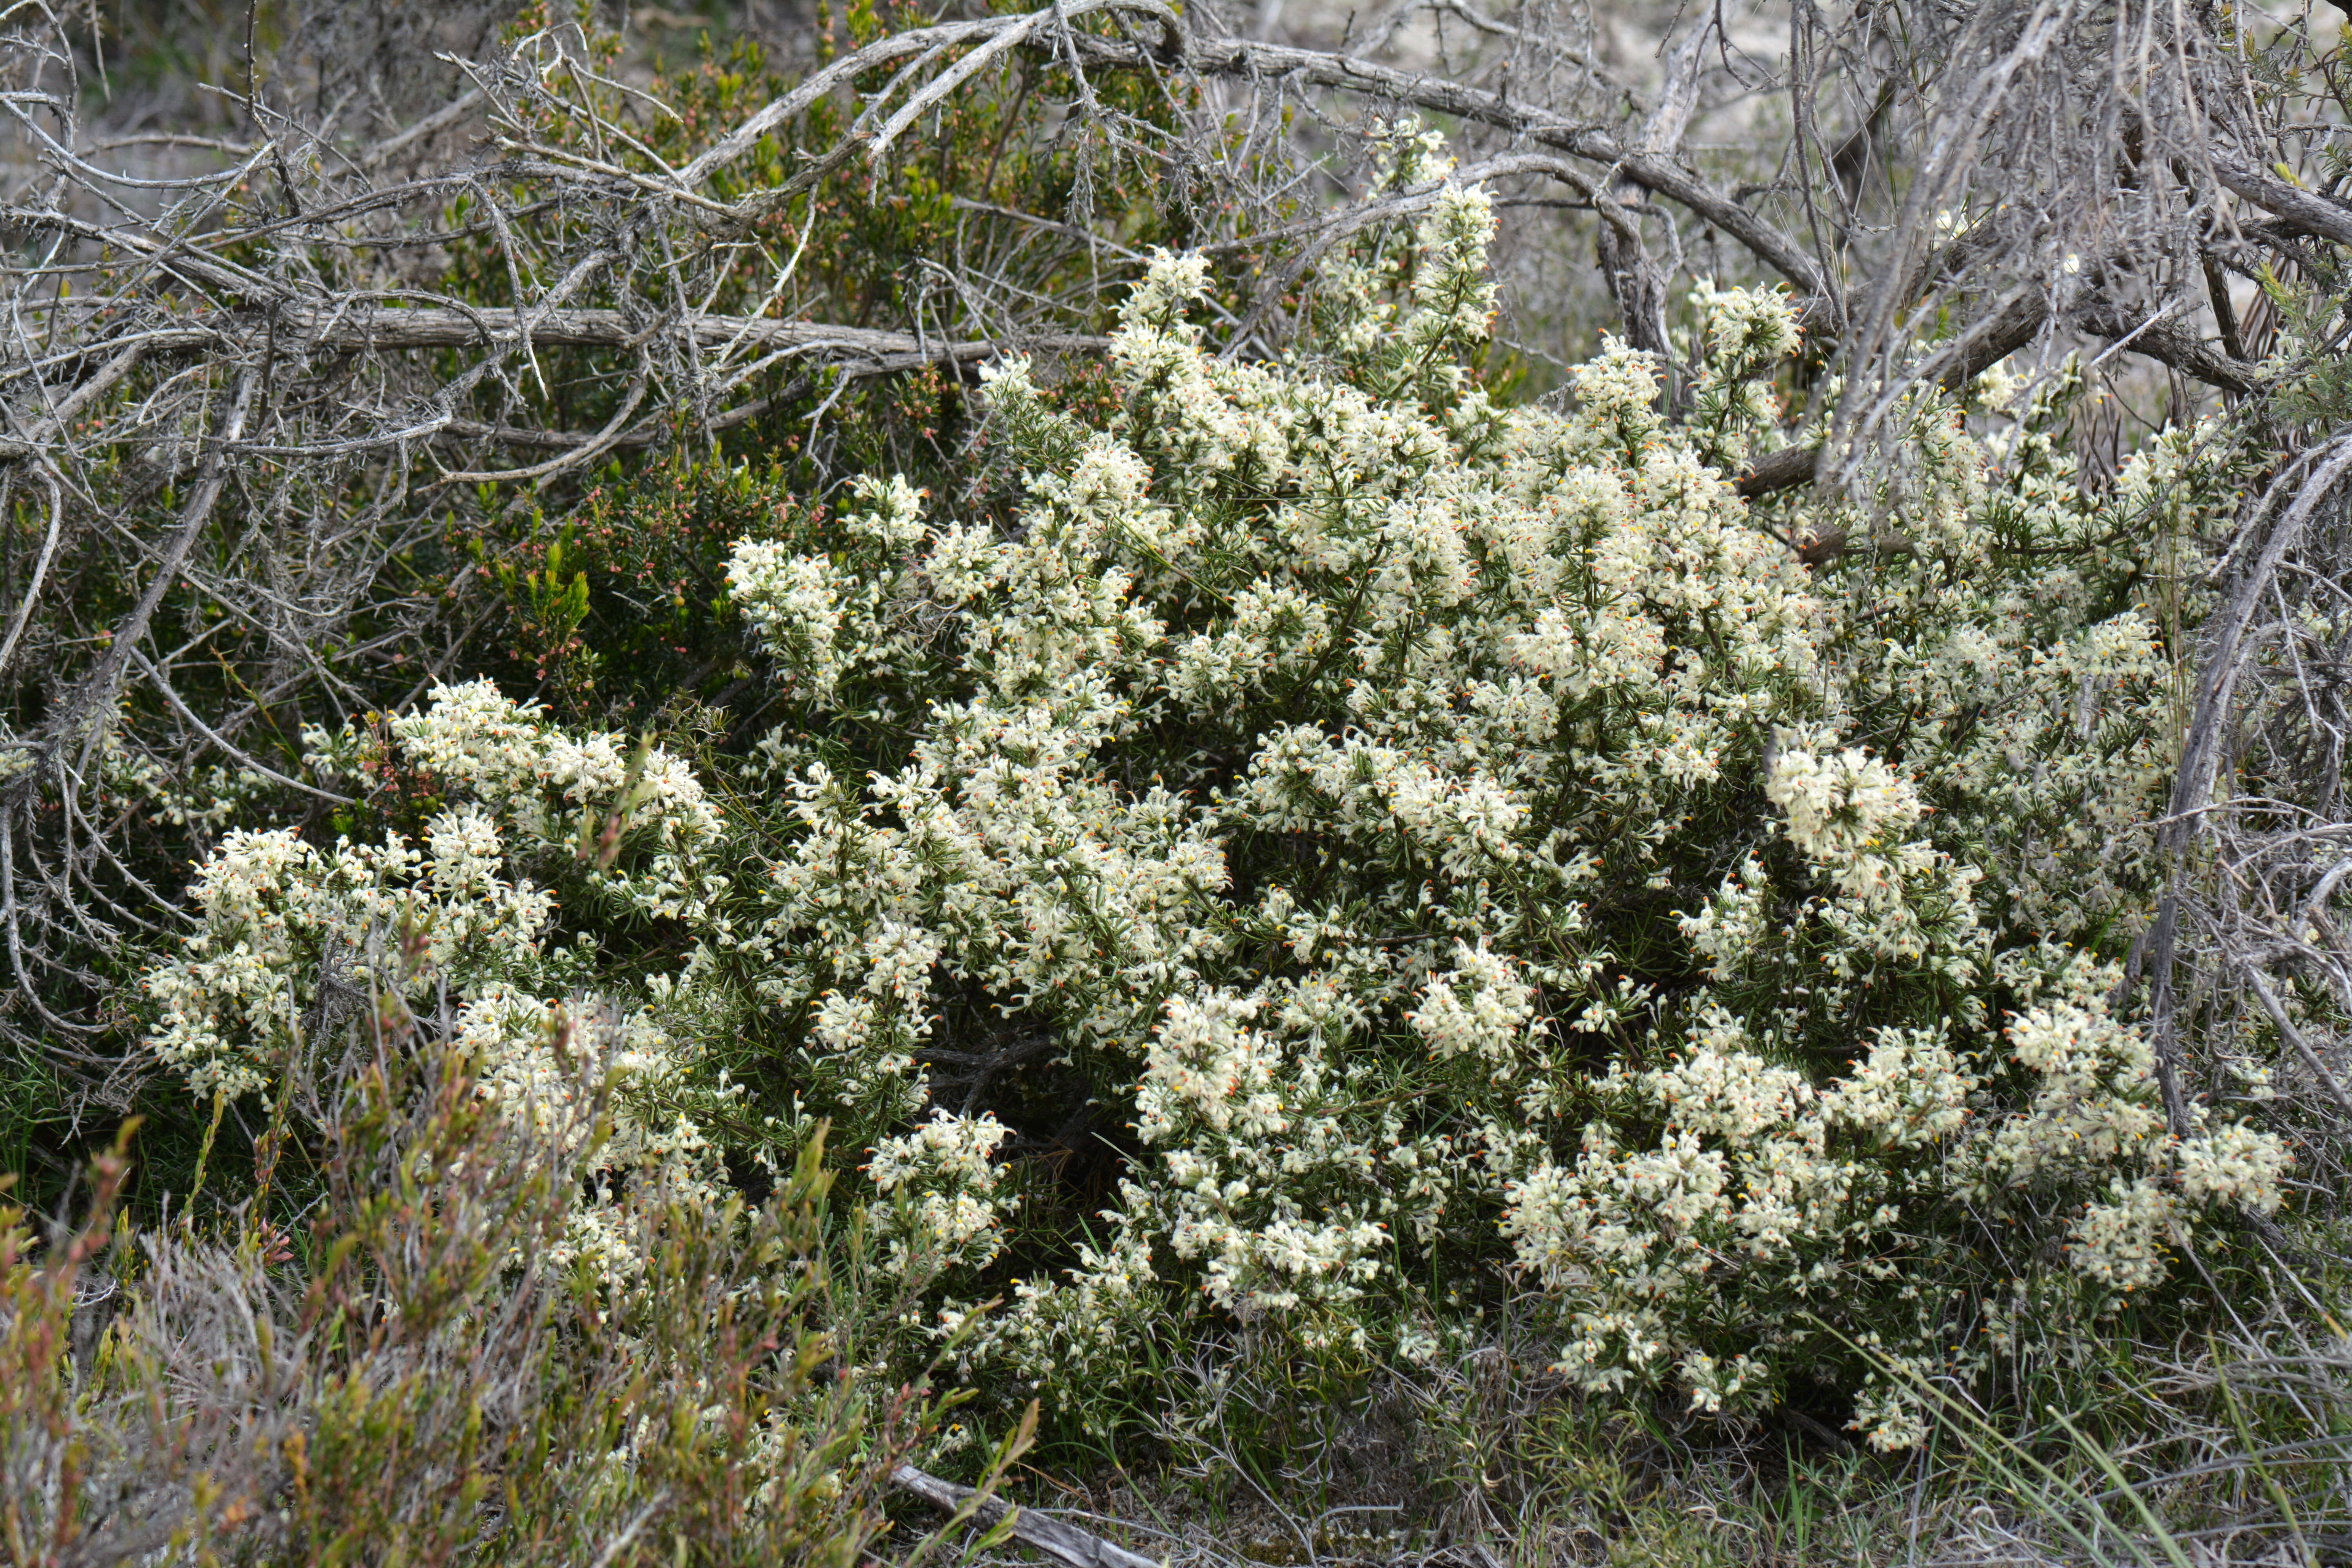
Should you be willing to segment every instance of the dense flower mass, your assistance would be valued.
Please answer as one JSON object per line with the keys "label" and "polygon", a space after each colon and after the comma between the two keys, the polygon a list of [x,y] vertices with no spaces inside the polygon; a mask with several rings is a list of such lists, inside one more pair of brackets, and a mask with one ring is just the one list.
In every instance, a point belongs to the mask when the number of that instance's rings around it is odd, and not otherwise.
{"label": "dense flower mass", "polygon": [[[231,836],[201,873],[205,931],[152,979],[159,1054],[207,1093],[261,1090],[362,965],[399,939],[421,943],[486,1041],[498,1094],[528,1101],[532,1028],[575,994],[639,1020],[633,1075],[692,1078],[731,1040],[772,1039],[803,1100],[864,1137],[873,1227],[909,1289],[938,1291],[972,1375],[1014,1378],[1072,1412],[1141,1373],[1140,1339],[1257,1324],[1316,1358],[1425,1362],[1477,1338],[1476,1297],[1516,1281],[1540,1292],[1558,1370],[1595,1393],[1671,1384],[1702,1413],[1769,1405],[1796,1372],[1843,1378],[1870,1441],[1901,1447],[1924,1430],[1907,1371],[1968,1373],[2026,1310],[2084,1323],[2166,1283],[2176,1247],[2233,1211],[2279,1205],[2284,1146],[2216,1104],[2168,1129],[2150,1048],[2101,943],[2147,900],[2172,725],[2154,565],[2115,543],[2122,513],[2178,551],[2200,496],[2192,433],[2164,437],[2098,497],[2071,484],[2035,405],[1976,437],[1940,395],[1910,405],[1905,458],[1855,497],[1752,516],[1724,476],[1774,439],[1772,382],[1799,332],[1778,296],[1703,291],[1694,372],[1670,405],[1653,361],[1616,343],[1578,373],[1570,407],[1502,406],[1471,373],[1490,310],[1486,196],[1449,184],[1425,142],[1395,139],[1391,178],[1428,196],[1419,231],[1351,254],[1316,298],[1311,353],[1275,364],[1212,357],[1187,316],[1208,285],[1202,258],[1161,256],[1132,295],[1109,353],[1117,411],[1097,427],[1066,414],[1045,369],[1018,360],[986,373],[987,441],[1024,476],[1012,512],[960,516],[897,479],[869,479],[845,517],[741,542],[728,586],[770,659],[784,721],[716,784],[667,752],[562,736],[482,686],[442,690],[377,750],[321,741],[322,765],[414,769],[436,781],[421,824],[319,849],[289,831]],[[591,947],[556,943],[548,858],[595,864],[596,897],[676,933],[671,969],[619,975]],[[1074,1219],[1055,1176],[1080,1143],[1118,1151],[1115,1175]],[[702,1159],[697,1131],[640,1112],[629,1160]],[[1857,543],[1816,576],[1786,541],[1835,528]],[[1058,1261],[1009,1284],[993,1275],[1016,1235]]]}
{"label": "dense flower mass", "polygon": [[696,963],[636,993],[602,986],[593,952],[556,942],[557,899],[548,881],[592,865],[593,895],[638,917],[688,920],[723,941],[726,923],[709,903],[728,884],[709,865],[721,821],[692,772],[658,747],[633,754],[625,736],[572,738],[481,681],[436,689],[425,709],[389,720],[380,735],[312,733],[311,766],[323,777],[372,775],[404,785],[424,821],[415,835],[389,826],[377,839],[343,836],[323,852],[291,830],[231,831],[198,871],[194,891],[203,927],[146,980],[161,1017],[150,1045],[197,1092],[233,1099],[278,1089],[281,1079],[330,1066],[315,1060],[388,983],[423,1011],[444,981],[454,981],[455,1037],[480,1075],[480,1093],[528,1125],[579,1128],[580,1055],[600,1059],[618,1122],[595,1153],[599,1182],[583,1204],[558,1261],[583,1263],[607,1283],[624,1281],[639,1265],[608,1216],[618,1181],[659,1181],[703,1202],[715,1198],[723,1177],[708,1138],[676,1104],[697,1055],[665,1030],[664,1018],[696,984]]}

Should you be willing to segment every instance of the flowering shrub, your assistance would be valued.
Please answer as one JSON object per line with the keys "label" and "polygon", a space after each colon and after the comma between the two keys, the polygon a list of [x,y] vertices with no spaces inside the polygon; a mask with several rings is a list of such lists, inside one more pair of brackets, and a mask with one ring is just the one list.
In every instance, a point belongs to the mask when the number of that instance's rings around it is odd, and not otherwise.
{"label": "flowering shrub", "polygon": [[[1118,403],[1098,428],[1073,418],[1024,362],[987,373],[988,437],[1024,475],[1012,514],[953,516],[899,479],[868,479],[840,522],[742,542],[728,582],[771,659],[784,718],[727,783],[762,821],[722,821],[665,752],[631,773],[614,738],[571,742],[478,687],[394,724],[386,758],[448,782],[422,835],[317,852],[287,835],[233,837],[199,880],[207,929],[155,977],[159,1051],[202,1088],[257,1088],[346,952],[408,921],[498,1040],[567,989],[644,1008],[647,1079],[695,1074],[694,1037],[768,1030],[803,1095],[869,1141],[874,1222],[908,1283],[937,1290],[972,1367],[1033,1386],[1085,1420],[1145,1372],[1138,1341],[1251,1324],[1332,1365],[1431,1358],[1479,1336],[1475,1300],[1516,1278],[1538,1290],[1564,1375],[1598,1393],[1667,1384],[1705,1413],[1769,1405],[1801,1369],[1855,1395],[1855,1427],[1883,1448],[1916,1441],[1922,1415],[1885,1366],[1971,1373],[2030,1310],[2044,1337],[2162,1288],[2177,1249],[2234,1207],[2276,1208],[2284,1147],[2215,1106],[2174,1137],[2104,944],[2146,908],[2170,727],[2164,624],[2196,608],[2173,564],[2230,479],[2198,432],[2166,436],[2099,497],[2081,490],[2051,445],[2046,398],[1981,439],[1937,395],[1914,401],[1901,458],[1849,501],[1801,500],[1762,527],[1724,477],[1776,439],[1768,381],[1798,336],[1778,297],[1710,291],[1685,418],[1669,421],[1651,363],[1615,344],[1578,374],[1572,410],[1499,405],[1471,374],[1489,310],[1485,196],[1444,184],[1414,233],[1354,253],[1317,298],[1313,353],[1266,365],[1211,358],[1186,316],[1207,285],[1199,258],[1160,257],[1129,301],[1109,354]],[[616,793],[635,850],[597,889],[688,933],[683,964],[623,993],[593,951],[553,948],[531,858],[591,846]],[[1107,1208],[1072,1216],[1040,1159],[1016,1180],[1008,1152],[1049,1154],[1088,1134],[1122,1152]],[[1016,1220],[1069,1266],[1008,1281],[1000,1271]],[[1391,178],[1407,191],[1443,178],[1428,144],[1399,138]],[[1854,542],[1817,577],[1782,540],[1837,529]],[[688,1142],[645,1120],[632,1158],[686,1158]],[[1009,1304],[975,1327],[969,1301],[1009,1287]]]}
{"label": "flowering shrub", "polygon": [[727,1084],[691,1082],[696,1052],[663,1027],[697,987],[708,948],[648,986],[616,986],[583,932],[579,946],[557,943],[555,881],[571,882],[581,898],[640,919],[677,919],[722,942],[726,924],[709,904],[729,884],[710,865],[720,821],[691,771],[659,747],[633,757],[624,736],[564,736],[483,682],[437,689],[423,711],[391,719],[377,736],[312,734],[311,767],[322,775],[397,781],[423,826],[318,849],[291,829],[229,832],[199,869],[191,893],[203,925],[146,983],[162,1014],[150,1046],[195,1092],[234,1099],[278,1089],[291,1077],[334,1068],[332,1056],[383,984],[404,984],[419,1012],[446,984],[458,1044],[478,1073],[478,1093],[526,1124],[579,1138],[577,1036],[609,1037],[614,1126],[598,1134],[593,1186],[556,1256],[617,1284],[641,1267],[612,1220],[618,1182],[638,1175],[699,1202],[717,1200],[722,1178],[711,1147],[680,1101],[728,1098]]}

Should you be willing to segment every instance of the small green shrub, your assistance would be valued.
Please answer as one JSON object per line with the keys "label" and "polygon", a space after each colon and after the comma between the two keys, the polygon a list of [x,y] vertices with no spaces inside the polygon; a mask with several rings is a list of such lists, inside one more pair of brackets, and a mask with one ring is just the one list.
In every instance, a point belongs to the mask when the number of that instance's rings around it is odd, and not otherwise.
{"label": "small green shrub", "polygon": [[[101,1161],[85,1228],[39,1247],[17,1210],[0,1212],[0,1524],[11,1563],[275,1562],[853,1563],[887,1522],[878,1505],[890,1467],[933,1427],[941,1405],[921,1383],[878,1386],[820,1326],[838,1305],[825,1263],[827,1172],[814,1141],[756,1206],[644,1166],[593,1206],[604,1257],[578,1247],[583,1189],[597,1185],[628,1041],[593,1020],[550,1026],[547,1068],[528,1085],[493,1081],[464,1033],[420,1021],[388,996],[323,1129],[329,1153],[313,1218],[293,1232],[255,1216],[209,1236],[184,1224],[138,1234],[109,1226],[128,1158],[123,1146]],[[121,1300],[110,1325],[93,1333],[91,1302]],[[264,1158],[282,1159],[289,1147],[273,1126]]]}

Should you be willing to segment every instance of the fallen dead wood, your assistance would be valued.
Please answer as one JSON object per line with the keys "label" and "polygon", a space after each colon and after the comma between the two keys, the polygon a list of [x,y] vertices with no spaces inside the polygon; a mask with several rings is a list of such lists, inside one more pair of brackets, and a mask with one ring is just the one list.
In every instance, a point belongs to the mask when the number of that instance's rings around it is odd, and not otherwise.
{"label": "fallen dead wood", "polygon": [[[1013,1538],[1072,1568],[1160,1568],[1153,1560],[1118,1547],[1082,1529],[998,1499],[987,1498],[971,1510],[971,1517],[983,1526],[992,1526],[1010,1516]],[[903,1463],[891,1473],[893,1484],[951,1515],[964,1510],[974,1495],[974,1489],[946,1481]]]}

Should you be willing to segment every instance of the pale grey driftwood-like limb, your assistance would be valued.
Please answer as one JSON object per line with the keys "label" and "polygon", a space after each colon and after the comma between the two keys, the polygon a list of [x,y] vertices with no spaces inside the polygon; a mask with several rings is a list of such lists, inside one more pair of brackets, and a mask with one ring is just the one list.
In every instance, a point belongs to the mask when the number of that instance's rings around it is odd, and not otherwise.
{"label": "pale grey driftwood-like limb", "polygon": [[[1154,1560],[1123,1549],[1076,1526],[995,1498],[987,1498],[972,1510],[972,1518],[984,1526],[995,1524],[1010,1514],[1012,1537],[1071,1568],[1161,1568]],[[903,1463],[892,1471],[892,1484],[951,1514],[963,1510],[974,1494],[974,1489],[949,1482]]]}

